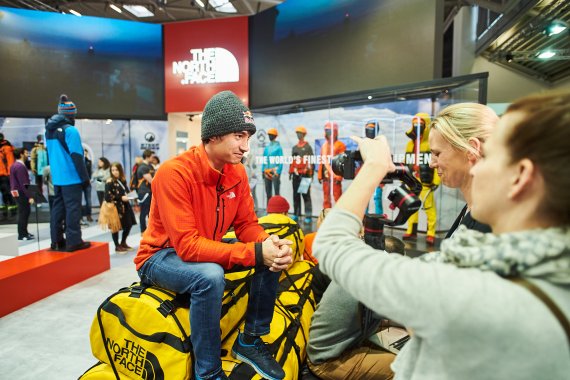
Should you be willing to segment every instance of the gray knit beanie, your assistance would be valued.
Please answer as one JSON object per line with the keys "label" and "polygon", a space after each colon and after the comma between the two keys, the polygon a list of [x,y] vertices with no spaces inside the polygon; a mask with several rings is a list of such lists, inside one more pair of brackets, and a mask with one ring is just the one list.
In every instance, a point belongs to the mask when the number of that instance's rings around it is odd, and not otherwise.
{"label": "gray knit beanie", "polygon": [[225,135],[231,133],[246,131],[253,135],[256,131],[253,117],[250,111],[232,91],[222,91],[211,98],[207,103],[203,112],[201,124],[201,139],[204,140],[212,137]]}

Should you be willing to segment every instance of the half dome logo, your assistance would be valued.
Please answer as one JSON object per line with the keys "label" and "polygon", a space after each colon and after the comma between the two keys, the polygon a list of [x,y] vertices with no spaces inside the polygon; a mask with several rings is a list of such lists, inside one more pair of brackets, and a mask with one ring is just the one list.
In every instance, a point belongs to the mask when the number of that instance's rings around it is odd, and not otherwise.
{"label": "half dome logo", "polygon": [[173,74],[183,78],[179,81],[183,85],[236,82],[239,82],[239,66],[236,58],[231,52],[223,48],[215,47],[216,48],[194,49],[189,50],[192,56],[192,60],[176,61],[172,63]]}

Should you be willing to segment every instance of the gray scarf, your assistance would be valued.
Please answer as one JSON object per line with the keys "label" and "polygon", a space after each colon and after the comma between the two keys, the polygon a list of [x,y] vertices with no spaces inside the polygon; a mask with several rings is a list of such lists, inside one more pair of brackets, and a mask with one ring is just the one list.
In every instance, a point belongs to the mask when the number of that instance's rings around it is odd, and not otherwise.
{"label": "gray scarf", "polygon": [[441,251],[434,254],[425,254],[419,259],[424,261],[448,263],[465,268],[478,268],[485,271],[492,271],[503,277],[522,276],[543,279],[553,283],[564,284],[570,284],[570,227],[556,227],[500,234],[484,233],[468,229],[462,224],[454,234],[452,238],[444,240],[441,245]]}

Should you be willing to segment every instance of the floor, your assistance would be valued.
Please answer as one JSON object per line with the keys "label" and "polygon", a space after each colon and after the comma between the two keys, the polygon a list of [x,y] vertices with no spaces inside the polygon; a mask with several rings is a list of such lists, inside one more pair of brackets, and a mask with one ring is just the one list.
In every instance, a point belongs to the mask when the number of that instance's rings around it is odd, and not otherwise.
{"label": "floor", "polygon": [[[112,251],[110,270],[10,314],[0,319],[0,378],[7,379],[27,380],[76,379],[97,361],[91,354],[89,339],[89,331],[97,308],[106,297],[117,290],[138,280],[133,264],[134,252],[119,256]],[[41,239],[19,243],[19,255],[49,247],[49,225],[45,223],[30,225],[29,231]],[[111,242],[111,233],[101,231],[95,222],[82,230],[84,239],[90,241]],[[420,235],[419,242],[406,243],[407,254],[415,256],[427,248]],[[128,240],[129,245],[137,248],[140,237],[139,226],[135,226]],[[16,225],[0,225],[0,232],[15,232]],[[386,234],[401,238],[402,230],[390,230]],[[313,222],[311,225],[303,225],[303,230],[310,233],[315,227]],[[0,260],[9,259],[9,256],[0,256]],[[30,284],[30,286],[41,286],[41,284]]]}

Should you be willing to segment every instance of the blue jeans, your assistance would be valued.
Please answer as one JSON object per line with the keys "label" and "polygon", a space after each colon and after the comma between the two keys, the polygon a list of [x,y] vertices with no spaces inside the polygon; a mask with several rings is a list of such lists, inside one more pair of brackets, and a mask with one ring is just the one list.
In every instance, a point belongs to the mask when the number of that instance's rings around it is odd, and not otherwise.
{"label": "blue jeans", "polygon": [[[219,372],[221,368],[221,337],[220,324],[223,292],[225,287],[224,270],[219,264],[204,262],[183,262],[172,247],[157,251],[145,262],[138,272],[142,282],[165,288],[180,294],[188,294],[190,298],[190,314],[191,340],[195,356],[195,372],[203,379],[207,379]],[[266,266],[261,270],[256,270],[251,280],[244,332],[251,335],[260,336],[269,333],[273,314],[280,272],[272,272]]]}
{"label": "blue jeans", "polygon": [[140,213],[139,217],[140,219],[140,227],[141,235],[146,230],[147,226],[147,217],[149,216],[152,198],[152,193],[148,193],[148,195],[144,200],[142,203],[139,199]]}
{"label": "blue jeans", "polygon": [[81,183],[76,185],[54,186],[54,191],[53,206],[50,215],[50,226],[51,242],[55,244],[63,241],[63,223],[65,220],[65,237],[67,247],[78,245],[83,242],[82,238],[80,225],[81,215],[81,203],[83,192]]}

